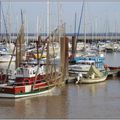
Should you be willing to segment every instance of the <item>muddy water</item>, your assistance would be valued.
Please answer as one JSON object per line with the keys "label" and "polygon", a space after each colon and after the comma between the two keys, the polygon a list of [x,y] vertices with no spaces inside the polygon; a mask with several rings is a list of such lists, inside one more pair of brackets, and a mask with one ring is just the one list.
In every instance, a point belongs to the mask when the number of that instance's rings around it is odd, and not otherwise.
{"label": "muddy water", "polygon": [[[56,92],[51,95],[47,96],[39,97],[40,96],[29,98],[15,100],[5,99],[0,99],[0,118],[120,118],[120,78],[108,78],[107,81],[101,83],[85,85],[67,85],[61,88],[56,88]],[[111,65],[116,65],[116,66],[120,65],[120,61],[119,63],[120,58],[120,54],[108,54],[107,53],[105,62]]]}

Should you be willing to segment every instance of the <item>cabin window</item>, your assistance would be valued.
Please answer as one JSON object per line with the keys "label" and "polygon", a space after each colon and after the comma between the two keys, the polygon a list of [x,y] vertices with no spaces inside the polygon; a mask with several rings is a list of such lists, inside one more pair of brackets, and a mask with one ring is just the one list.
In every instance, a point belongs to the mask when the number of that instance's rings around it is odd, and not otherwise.
{"label": "cabin window", "polygon": [[22,68],[18,68],[17,70],[17,74],[23,74],[23,69]]}

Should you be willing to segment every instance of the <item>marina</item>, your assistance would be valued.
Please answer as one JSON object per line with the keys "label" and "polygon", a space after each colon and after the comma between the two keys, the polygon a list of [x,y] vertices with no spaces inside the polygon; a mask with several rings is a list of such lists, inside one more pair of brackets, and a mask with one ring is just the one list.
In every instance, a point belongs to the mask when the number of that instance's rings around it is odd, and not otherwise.
{"label": "marina", "polygon": [[[44,2],[33,2],[34,4],[30,2],[23,2],[17,7],[19,2],[14,2],[10,1],[6,2],[0,1],[0,73],[0,119],[51,119],[102,119],[100,118],[109,119],[113,119],[120,118],[119,110],[120,112],[120,71],[120,37],[119,22],[113,16],[114,24],[110,20],[113,18],[105,17],[102,13],[97,14],[98,18],[87,15],[92,10],[95,3],[85,1],[81,2],[65,3],[61,1],[55,2],[48,0]],[[67,4],[70,11],[71,9],[71,16],[73,17],[66,22],[67,19],[65,15],[70,16],[67,12]],[[97,20],[101,15],[102,19]],[[76,6],[76,11],[72,8]],[[16,18],[11,16],[16,14]],[[95,5],[102,5],[102,1],[101,3]],[[106,3],[102,6],[106,5],[110,5]],[[79,8],[79,15],[77,14],[78,10]],[[34,10],[30,8],[35,8]],[[71,27],[69,28],[69,23]],[[110,9],[106,7],[106,9]]]}

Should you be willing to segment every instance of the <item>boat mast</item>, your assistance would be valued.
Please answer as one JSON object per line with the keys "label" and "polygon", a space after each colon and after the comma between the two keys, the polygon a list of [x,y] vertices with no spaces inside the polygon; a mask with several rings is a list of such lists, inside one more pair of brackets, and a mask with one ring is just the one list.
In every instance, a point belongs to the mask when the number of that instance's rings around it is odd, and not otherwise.
{"label": "boat mast", "polygon": [[9,41],[8,41],[10,45],[11,41],[11,0],[9,0],[9,11],[8,18],[8,22],[9,34]]}
{"label": "boat mast", "polygon": [[47,36],[51,35],[50,34],[50,0],[48,0],[47,3]]}
{"label": "boat mast", "polygon": [[48,0],[47,3],[47,37],[48,35],[47,44],[47,56],[46,65],[47,63],[46,70],[46,74],[48,74],[49,70],[49,56],[50,58],[49,53],[49,49],[50,35],[50,0]]}
{"label": "boat mast", "polygon": [[60,30],[60,16],[59,18],[60,14],[60,1],[58,0],[58,4],[57,2],[58,6],[57,9],[58,7],[58,38],[60,44],[60,34],[59,36]]}
{"label": "boat mast", "polygon": [[20,34],[19,32],[18,37],[16,41],[16,68],[20,67],[20,64],[23,60],[25,56],[25,48],[24,44],[25,46],[24,33],[24,27],[23,14],[21,9],[21,25],[22,23],[20,30]]}
{"label": "boat mast", "polygon": [[38,26],[39,22],[39,17],[37,15],[37,24],[36,29],[37,27],[36,36],[36,41],[37,53],[37,64],[39,64],[39,52],[38,48],[39,46],[38,36],[39,32],[38,34],[39,30],[39,26],[38,28],[39,24]]}
{"label": "boat mast", "polygon": [[74,36],[73,41],[75,41],[74,44],[75,44],[74,47],[75,47],[74,50],[75,55],[76,53],[77,43],[78,37],[80,33],[81,24],[83,15],[84,7],[84,0],[83,2],[81,12],[79,23],[78,27],[78,31],[76,36]]}
{"label": "boat mast", "polygon": [[84,9],[84,53],[86,50],[86,15],[85,6]]}
{"label": "boat mast", "polygon": [[92,44],[93,42],[93,26],[92,25],[93,25],[91,21],[91,42]]}
{"label": "boat mast", "polygon": [[28,44],[28,16],[26,15],[24,15],[25,21],[25,29],[26,27],[25,32],[26,30],[25,37],[26,41],[25,42],[25,46],[29,45]]}
{"label": "boat mast", "polygon": [[4,13],[2,6],[1,7],[1,13],[2,11],[1,15],[2,13],[4,23],[6,35],[7,41],[9,41],[9,36],[7,26]]}
{"label": "boat mast", "polygon": [[115,20],[115,34],[116,44],[117,42],[117,24]]}
{"label": "boat mast", "polygon": [[76,36],[77,38],[76,33],[76,24],[77,14],[75,12],[75,22],[74,26],[75,24],[74,29],[74,36],[72,36],[72,52],[71,50],[72,54],[72,58],[74,58],[76,53],[77,45],[77,40]]}
{"label": "boat mast", "polygon": [[58,0],[58,36],[59,42],[60,44],[61,31],[61,27],[59,26],[61,26],[63,21],[62,20],[62,3],[61,5],[60,0]]}
{"label": "boat mast", "polygon": [[0,42],[2,39],[2,30],[1,32],[2,28],[2,21],[1,10],[2,2],[0,0]]}

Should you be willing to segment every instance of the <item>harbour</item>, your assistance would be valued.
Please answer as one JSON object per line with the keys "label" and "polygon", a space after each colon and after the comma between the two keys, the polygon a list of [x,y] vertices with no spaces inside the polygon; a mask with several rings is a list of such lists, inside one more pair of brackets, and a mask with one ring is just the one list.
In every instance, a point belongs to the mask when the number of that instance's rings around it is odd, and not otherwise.
{"label": "harbour", "polygon": [[[110,13],[106,11],[107,15],[111,15],[112,12],[110,7],[105,7],[105,5],[111,5],[115,7],[114,4],[109,3],[102,4],[102,2],[97,3],[84,1],[80,2],[67,3],[62,1],[56,2],[49,0],[42,2],[33,2],[34,4],[27,2],[23,3],[8,1],[9,2],[0,1],[0,109],[0,119],[103,119],[113,119],[120,118],[119,112],[120,108],[119,100],[120,96],[120,61],[119,63],[120,55],[120,40],[119,21],[117,13],[115,14],[113,18],[106,17],[105,14],[101,14],[99,10],[104,11],[104,9],[109,9]],[[90,12],[95,6],[99,7],[97,17],[93,14],[94,17],[90,16]],[[71,11],[71,19],[67,20],[69,18],[68,9]],[[98,19],[101,15],[102,19]],[[103,9],[100,8],[104,5]],[[112,19],[114,20],[114,25],[113,23]],[[40,12],[40,8],[42,8]]]}
{"label": "harbour", "polygon": [[[119,112],[120,107],[119,102],[119,98],[120,94],[119,89],[120,91],[120,78],[118,77],[110,77],[105,81],[100,83],[94,84],[81,84],[77,85],[73,84],[66,84],[65,86],[56,88],[56,92],[47,96],[38,97],[38,96],[26,98],[16,99],[18,100],[10,99],[3,99],[5,98],[0,99],[0,118],[17,118],[38,118],[45,119],[43,118],[60,119],[69,119],[75,118],[73,119],[84,118],[92,118],[90,119],[97,118],[104,118],[108,119],[111,118],[115,119],[120,117]],[[107,54],[106,57],[105,61],[111,65],[119,65],[119,57],[120,55],[115,53],[116,54]],[[112,57],[115,62],[116,63],[112,64],[113,62],[110,61],[110,57],[111,59]]]}

